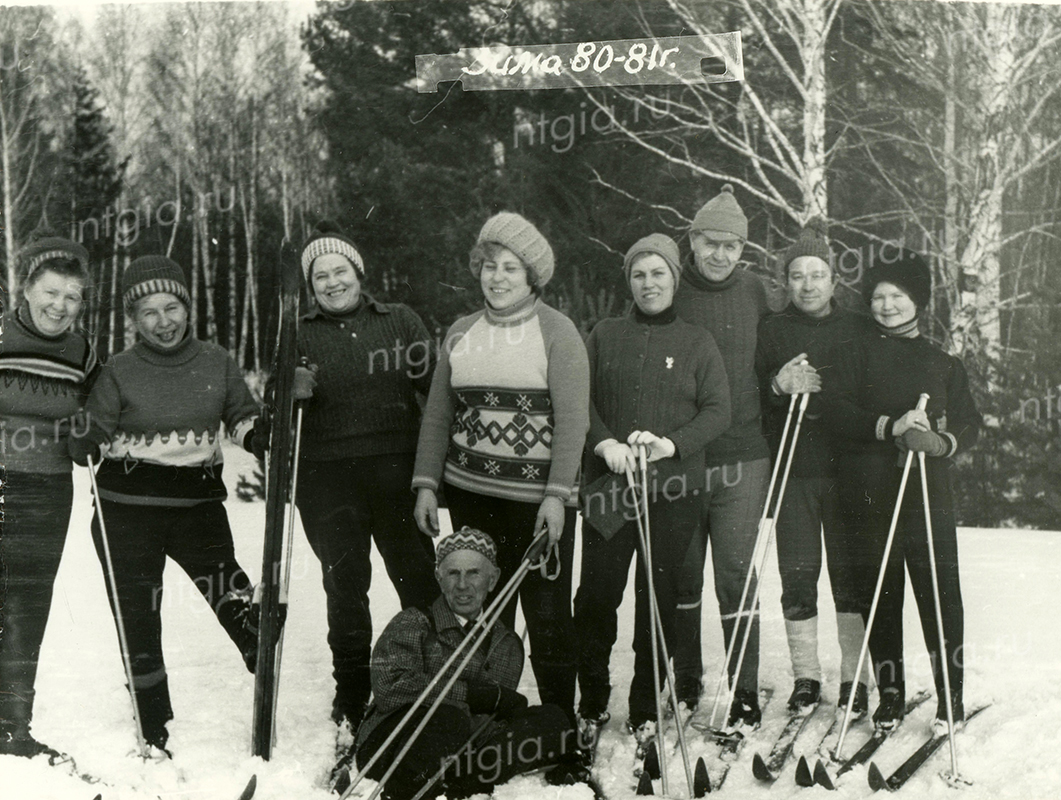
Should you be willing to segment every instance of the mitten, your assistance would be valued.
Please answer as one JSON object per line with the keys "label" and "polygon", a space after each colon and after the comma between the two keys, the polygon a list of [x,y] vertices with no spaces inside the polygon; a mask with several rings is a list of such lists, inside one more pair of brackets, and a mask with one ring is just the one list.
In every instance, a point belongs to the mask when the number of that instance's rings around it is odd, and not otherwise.
{"label": "mitten", "polygon": [[295,400],[306,400],[311,398],[317,383],[316,375],[317,365],[304,366],[300,365],[295,368],[293,387],[293,395]]}
{"label": "mitten", "polygon": [[88,466],[88,457],[90,456],[97,462],[99,458],[100,448],[98,443],[88,435],[80,436],[71,435],[68,440],[68,451],[73,461],[80,466]]}
{"label": "mitten", "polygon": [[257,418],[253,427],[244,437],[243,444],[244,449],[254,454],[258,460],[264,461],[265,454],[268,449],[271,427],[269,420],[264,415]]}
{"label": "mitten", "polygon": [[499,685],[500,696],[496,708],[497,716],[501,718],[506,718],[527,708],[528,704],[527,698],[517,691]]}
{"label": "mitten", "polygon": [[914,428],[905,431],[900,437],[905,447],[914,452],[922,452],[929,456],[939,457],[945,455],[949,449],[949,442],[938,434],[931,431],[925,431]]}
{"label": "mitten", "polygon": [[501,688],[498,684],[482,681],[467,681],[467,694],[466,701],[472,713],[479,714],[491,714],[497,709],[501,695]]}

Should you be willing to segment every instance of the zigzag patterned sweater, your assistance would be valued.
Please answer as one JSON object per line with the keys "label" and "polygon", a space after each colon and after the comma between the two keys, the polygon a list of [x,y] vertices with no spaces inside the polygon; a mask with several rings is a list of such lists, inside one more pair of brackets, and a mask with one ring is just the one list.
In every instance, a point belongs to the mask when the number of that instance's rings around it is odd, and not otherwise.
{"label": "zigzag patterned sweater", "polygon": [[413,487],[437,489],[442,480],[460,488],[485,495],[525,502],[539,502],[546,496],[554,496],[570,505],[577,504],[577,482],[581,455],[589,425],[589,371],[586,349],[572,321],[533,296],[501,314],[488,308],[456,321],[448,332],[434,377],[419,436]]}
{"label": "zigzag patterned sweater", "polygon": [[33,324],[24,303],[4,319],[3,333],[0,337],[0,461],[8,471],[52,474],[67,473],[73,469],[67,445],[73,417],[85,401],[88,387],[98,371],[96,356],[82,335],[68,331],[56,337],[45,336]]}
{"label": "zigzag patterned sweater", "polygon": [[223,499],[228,495],[222,479],[221,423],[233,440],[242,443],[260,412],[233,358],[223,347],[188,337],[176,349],[161,351],[140,342],[116,356],[103,368],[86,405],[92,438],[107,442],[97,476],[101,497],[120,503],[156,506],[186,506]]}

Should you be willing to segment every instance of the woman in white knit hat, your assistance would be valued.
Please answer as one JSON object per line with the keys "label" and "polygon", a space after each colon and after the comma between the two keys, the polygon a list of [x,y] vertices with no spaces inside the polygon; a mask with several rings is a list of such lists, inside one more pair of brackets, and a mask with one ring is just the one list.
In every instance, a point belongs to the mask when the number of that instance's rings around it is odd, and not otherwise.
{"label": "woman in white knit hat", "polygon": [[[527,547],[538,532],[546,528],[551,542],[558,544],[561,576],[552,582],[532,572],[522,583],[520,596],[530,635],[531,660],[543,703],[555,703],[573,716],[576,665],[571,607],[571,581],[579,463],[589,425],[588,364],[585,346],[572,321],[542,302],[540,294],[555,270],[552,248],[535,226],[518,214],[503,211],[487,220],[470,255],[470,270],[479,278],[485,301],[484,309],[458,320],[449,330],[433,380],[418,445],[413,488],[417,491],[416,518],[421,530],[435,537],[439,532],[437,492],[444,482],[452,523],[488,531],[497,543],[502,587],[517,568]],[[511,627],[515,617],[515,602],[508,604],[502,619]]]}

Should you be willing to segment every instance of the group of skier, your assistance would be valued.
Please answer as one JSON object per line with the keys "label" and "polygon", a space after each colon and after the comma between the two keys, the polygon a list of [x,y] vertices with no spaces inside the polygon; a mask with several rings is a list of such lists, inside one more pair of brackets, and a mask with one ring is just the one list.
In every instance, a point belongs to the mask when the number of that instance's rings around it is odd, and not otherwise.
{"label": "group of skier", "polygon": [[[652,643],[654,615],[673,663],[674,692],[690,714],[703,695],[701,600],[709,542],[723,643],[741,642],[724,665],[733,697],[725,722],[730,730],[759,726],[759,611],[746,592],[771,476],[795,396],[811,395],[775,527],[783,609],[795,684],[787,705],[795,713],[821,702],[817,594],[824,538],[841,652],[838,704],[866,715],[873,681],[880,691],[874,722],[885,731],[901,723],[905,701],[902,624],[905,565],[910,571],[938,693],[936,725],[962,721],[962,612],[950,472],[951,457],[974,444],[981,424],[962,363],[919,335],[919,315],[931,302],[931,274],[921,255],[905,249],[865,273],[862,288],[869,314],[846,310],[832,297],[838,281],[824,226],[813,220],[780,259],[788,302],[774,314],[763,280],[738,265],[748,236],[748,221],[728,184],[694,215],[684,260],[676,240],[657,232],[634,242],[621,264],[634,306],[624,317],[600,321],[585,342],[570,319],[541,300],[556,265],[547,238],[525,217],[506,211],[487,219],[469,256],[485,307],[453,323],[436,354],[422,320],[407,306],[379,302],[362,289],[367,267],[355,243],[333,224],[321,223],[302,247],[301,264],[310,308],[300,321],[294,387],[304,411],[297,505],[308,540],[322,566],[335,685],[332,718],[361,765],[412,740],[399,723],[471,626],[484,627],[484,605],[513,580],[526,623],[541,709],[531,710],[517,688],[524,655],[514,628],[516,596],[502,605],[483,651],[442,702],[443,716],[423,734],[435,744],[385,785],[384,797],[409,797],[470,734],[479,749],[504,740],[559,737],[560,780],[578,776],[562,746],[571,732],[590,743],[610,719],[609,656],[618,636],[617,613],[640,537],[624,482],[645,456],[654,597],[637,558],[633,677],[626,726],[643,743],[656,735],[660,681]],[[1,413],[6,429],[6,517],[0,547],[5,571],[0,642],[0,754],[55,754],[30,734],[35,672],[72,501],[71,462],[97,465],[98,499],[93,533],[128,654],[146,744],[165,751],[172,712],[161,645],[162,570],[168,554],[193,580],[254,672],[258,624],[249,579],[236,561],[223,501],[221,430],[260,457],[268,444],[268,427],[230,354],[197,338],[189,325],[190,294],[181,266],[159,255],[137,258],[123,275],[123,300],[139,342],[99,368],[85,339],[74,330],[89,279],[83,247],[53,236],[23,250],[23,300],[6,316],[0,357]],[[921,492],[904,494],[869,640],[873,672],[857,665],[907,452],[924,453],[945,638],[939,643]],[[404,609],[383,632],[373,653],[369,594],[371,541],[375,541]],[[460,797],[542,764],[542,759],[515,759],[510,745],[504,769],[447,772],[434,788]],[[553,570],[526,571],[525,554],[540,534]],[[578,508],[583,516],[581,575],[572,581]],[[456,532],[438,541],[440,494]],[[943,659],[949,667],[950,697],[944,692]],[[37,444],[16,449],[16,434]]]}

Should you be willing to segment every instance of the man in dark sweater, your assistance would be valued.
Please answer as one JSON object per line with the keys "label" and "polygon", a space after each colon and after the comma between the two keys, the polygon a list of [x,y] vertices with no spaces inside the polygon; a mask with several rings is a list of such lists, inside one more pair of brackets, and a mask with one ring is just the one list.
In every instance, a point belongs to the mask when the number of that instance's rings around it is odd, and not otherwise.
{"label": "man in dark sweater", "polygon": [[[839,706],[846,706],[854,681],[864,629],[850,568],[844,563],[834,461],[820,409],[821,376],[835,371],[839,350],[852,345],[858,333],[858,316],[836,304],[833,295],[837,279],[822,220],[813,219],[782,258],[790,303],[781,312],[762,319],[758,333],[756,368],[762,390],[765,429],[774,458],[785,458],[791,442],[792,427],[785,454],[778,451],[791,396],[809,392],[813,394],[800,430],[783,501],[775,523],[778,562],[782,586],[782,604],[795,684],[788,706],[791,711],[804,711],[820,701],[821,675],[817,643],[817,586],[822,564],[823,533],[836,614],[841,655]],[[860,716],[866,713],[868,670],[865,666],[857,684],[854,711]]]}
{"label": "man in dark sweater", "polygon": [[[754,366],[758,322],[770,311],[765,286],[757,276],[737,267],[747,236],[747,219],[734,197],[732,187],[726,183],[719,194],[704,205],[695,216],[690,235],[694,266],[686,270],[673,304],[678,317],[710,331],[724,362],[731,395],[732,422],[729,428],[707,445],[700,535],[693,538],[679,584],[675,639],[680,643],[674,656],[678,694],[691,708],[699,702],[702,671],[700,611],[707,543],[710,537],[715,586],[725,641],[729,642],[740,620],[752,625],[740,676],[735,676],[739,645],[727,666],[730,682],[737,682],[728,724],[754,726],[760,721],[757,693],[759,635],[757,614],[740,608],[740,598],[751,561],[769,476],[769,450],[760,425],[760,394]],[[744,637],[744,626],[740,624],[737,636]]]}

